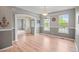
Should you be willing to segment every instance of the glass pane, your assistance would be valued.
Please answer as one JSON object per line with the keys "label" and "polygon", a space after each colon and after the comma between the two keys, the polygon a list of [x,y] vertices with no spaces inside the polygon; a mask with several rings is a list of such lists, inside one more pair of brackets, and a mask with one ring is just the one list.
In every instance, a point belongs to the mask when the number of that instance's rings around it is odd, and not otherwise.
{"label": "glass pane", "polygon": [[63,14],[65,15],[60,15],[59,18],[59,32],[62,33],[69,33],[68,27],[69,19],[69,15],[67,14]]}
{"label": "glass pane", "polygon": [[50,31],[50,19],[44,19],[44,30],[46,31]]}

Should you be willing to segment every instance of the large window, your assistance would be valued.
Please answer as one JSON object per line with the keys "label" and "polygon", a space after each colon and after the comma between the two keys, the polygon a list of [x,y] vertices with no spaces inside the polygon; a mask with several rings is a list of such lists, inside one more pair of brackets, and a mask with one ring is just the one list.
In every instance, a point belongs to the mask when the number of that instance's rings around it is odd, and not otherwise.
{"label": "large window", "polygon": [[50,19],[44,19],[44,31],[50,31]]}
{"label": "large window", "polygon": [[64,33],[68,34],[69,32],[68,27],[69,19],[69,15],[67,14],[62,14],[64,15],[60,15],[59,18],[59,28],[58,32],[60,33]]}

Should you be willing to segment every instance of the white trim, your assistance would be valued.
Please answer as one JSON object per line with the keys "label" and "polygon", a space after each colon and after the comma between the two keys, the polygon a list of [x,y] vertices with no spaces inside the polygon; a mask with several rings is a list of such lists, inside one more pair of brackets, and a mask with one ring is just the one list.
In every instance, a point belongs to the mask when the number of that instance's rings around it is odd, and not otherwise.
{"label": "white trim", "polygon": [[[74,46],[75,44],[74,50],[75,48],[75,52],[78,52],[78,48],[75,40],[73,41],[75,41]],[[49,34],[39,33],[45,35],[46,35],[50,37],[54,37],[53,36]],[[55,37],[60,38],[65,38],[67,37],[63,37],[54,35]],[[68,38],[67,38],[69,40],[73,40]],[[73,51],[72,50],[72,52],[73,52]]]}
{"label": "white trim", "polygon": [[66,37],[56,35],[52,34],[53,35],[49,34],[44,33],[46,34],[42,33],[39,33],[45,35],[46,35],[50,37],[56,36],[54,37],[59,38],[65,38],[69,40],[74,40],[74,39]]}
{"label": "white trim", "polygon": [[8,47],[5,48],[1,49],[0,48],[0,53],[2,51],[3,53],[3,51],[8,49],[12,47],[12,46]]}
{"label": "white trim", "polygon": [[12,30],[14,29],[0,29],[0,31],[7,31]]}
{"label": "white trim", "polygon": [[75,41],[75,46],[76,52],[78,52],[78,48],[76,43]]}
{"label": "white trim", "polygon": [[[51,26],[50,24],[50,28],[59,28],[59,26]],[[68,29],[75,29],[75,27],[68,27]],[[43,27],[43,25],[40,25],[40,27]]]}

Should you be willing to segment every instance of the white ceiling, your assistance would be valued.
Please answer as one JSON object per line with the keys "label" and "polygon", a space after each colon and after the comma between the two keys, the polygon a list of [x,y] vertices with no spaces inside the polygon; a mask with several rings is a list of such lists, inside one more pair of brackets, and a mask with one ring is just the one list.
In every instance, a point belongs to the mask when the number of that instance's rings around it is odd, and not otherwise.
{"label": "white ceiling", "polygon": [[[42,14],[43,9],[44,11],[44,6],[18,6],[18,7],[23,9],[26,10],[33,12],[33,13]],[[46,6],[46,7],[48,11],[48,13],[59,11],[69,9],[76,8],[73,6]]]}

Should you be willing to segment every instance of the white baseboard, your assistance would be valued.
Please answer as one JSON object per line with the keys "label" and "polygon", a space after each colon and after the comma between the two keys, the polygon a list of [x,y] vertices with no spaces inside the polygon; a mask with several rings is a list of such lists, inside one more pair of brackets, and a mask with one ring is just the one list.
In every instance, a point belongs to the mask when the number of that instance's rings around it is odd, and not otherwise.
{"label": "white baseboard", "polygon": [[75,41],[75,46],[76,52],[78,52],[78,48],[76,43]]}
{"label": "white baseboard", "polygon": [[[73,48],[77,51],[74,52],[78,52],[78,48],[75,40],[74,39],[75,44],[74,42],[75,48]],[[51,37],[53,36],[49,34],[39,33],[44,35],[51,36]],[[60,37],[62,36],[58,36],[56,37]],[[55,36],[56,36],[56,35],[55,34]]]}
{"label": "white baseboard", "polygon": [[1,49],[0,48],[0,53],[2,51],[3,53],[3,51],[8,49],[12,47],[12,46],[8,47],[5,48]]}
{"label": "white baseboard", "polygon": [[54,37],[54,36],[58,38],[65,38],[69,40],[72,40],[73,42],[74,39],[66,37],[56,35],[52,34],[54,35],[49,34],[39,33],[45,35],[46,35],[50,37]]}

